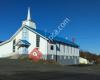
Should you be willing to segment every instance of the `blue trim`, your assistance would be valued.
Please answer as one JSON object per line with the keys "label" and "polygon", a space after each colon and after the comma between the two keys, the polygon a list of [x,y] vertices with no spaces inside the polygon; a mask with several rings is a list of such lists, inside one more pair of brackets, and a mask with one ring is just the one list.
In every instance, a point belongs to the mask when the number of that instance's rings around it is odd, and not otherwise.
{"label": "blue trim", "polygon": [[[66,44],[70,46],[72,46],[78,48],[79,46],[77,44],[63,38],[56,36],[53,40],[53,42],[62,43],[62,44]],[[24,26],[31,31],[33,31],[34,33],[34,31],[38,33],[46,38],[50,41],[52,42],[49,38],[49,37],[51,34],[40,30],[31,28],[32,27]]]}
{"label": "blue trim", "polygon": [[26,40],[21,40],[19,41],[18,41],[16,45],[25,45],[29,46],[31,44]]}

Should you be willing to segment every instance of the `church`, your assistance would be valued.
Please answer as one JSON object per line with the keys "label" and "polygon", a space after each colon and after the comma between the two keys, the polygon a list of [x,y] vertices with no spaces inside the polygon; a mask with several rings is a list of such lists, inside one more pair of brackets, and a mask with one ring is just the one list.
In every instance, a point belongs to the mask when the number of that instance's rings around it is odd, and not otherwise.
{"label": "church", "polygon": [[51,40],[49,39],[50,33],[43,31],[39,30],[36,25],[35,22],[33,22],[31,18],[30,9],[28,9],[28,13],[27,18],[26,20],[22,22],[22,25],[18,30],[10,39],[0,43],[0,58],[6,58],[11,57],[13,58],[17,56],[17,54],[22,55],[27,55],[31,53],[33,49],[38,48],[38,49],[42,54],[42,59],[47,60],[53,60],[60,64],[67,65],[75,64],[79,64],[79,46],[75,43],[71,41],[67,40],[63,38],[58,37],[58,36],[54,38],[52,39],[54,40]]}

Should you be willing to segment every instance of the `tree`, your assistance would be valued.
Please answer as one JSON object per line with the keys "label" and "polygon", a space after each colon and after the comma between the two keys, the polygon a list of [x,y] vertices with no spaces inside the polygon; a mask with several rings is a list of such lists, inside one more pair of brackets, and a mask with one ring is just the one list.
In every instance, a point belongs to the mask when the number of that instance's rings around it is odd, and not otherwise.
{"label": "tree", "polygon": [[81,57],[85,58],[91,62],[93,62],[97,64],[100,63],[100,55],[97,55],[93,53],[86,51],[82,51],[81,49],[80,53],[80,57]]}

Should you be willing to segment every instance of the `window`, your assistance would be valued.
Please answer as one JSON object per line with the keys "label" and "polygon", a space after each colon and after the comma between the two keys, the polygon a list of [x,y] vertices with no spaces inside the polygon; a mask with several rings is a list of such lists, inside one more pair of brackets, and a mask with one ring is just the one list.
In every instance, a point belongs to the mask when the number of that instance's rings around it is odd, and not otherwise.
{"label": "window", "polygon": [[71,55],[72,53],[72,47],[70,47],[71,51]]}
{"label": "window", "polygon": [[40,41],[40,36],[38,35],[36,35],[36,47],[39,47]]}
{"label": "window", "polygon": [[52,46],[51,44],[51,50],[55,49],[54,48],[53,44]]}
{"label": "window", "polygon": [[70,54],[69,50],[69,46],[67,46],[68,55],[69,54]]}
{"label": "window", "polygon": [[72,55],[74,52],[74,48],[72,46]]}
{"label": "window", "polygon": [[13,52],[15,52],[15,48],[16,40],[13,40]]}
{"label": "window", "polygon": [[59,52],[60,50],[60,42],[59,44]]}
{"label": "window", "polygon": [[28,40],[28,30],[24,28],[22,34],[22,39],[27,40]]}
{"label": "window", "polygon": [[73,46],[73,54],[75,54],[75,48]]}
{"label": "window", "polygon": [[65,46],[65,45],[63,45],[64,52],[65,54],[65,49],[66,51]]}
{"label": "window", "polygon": [[57,44],[56,47],[57,51],[60,51],[60,44]]}

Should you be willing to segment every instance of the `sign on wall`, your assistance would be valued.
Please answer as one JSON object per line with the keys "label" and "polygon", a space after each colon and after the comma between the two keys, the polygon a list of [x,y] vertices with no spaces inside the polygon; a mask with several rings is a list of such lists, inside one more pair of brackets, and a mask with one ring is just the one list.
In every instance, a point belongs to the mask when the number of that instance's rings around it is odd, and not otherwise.
{"label": "sign on wall", "polygon": [[37,62],[38,61],[41,59],[42,55],[42,53],[37,49],[39,48],[34,48],[31,52],[30,51],[29,58]]}

